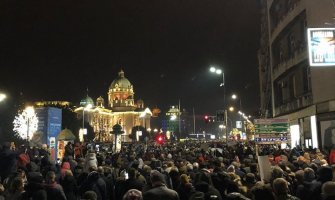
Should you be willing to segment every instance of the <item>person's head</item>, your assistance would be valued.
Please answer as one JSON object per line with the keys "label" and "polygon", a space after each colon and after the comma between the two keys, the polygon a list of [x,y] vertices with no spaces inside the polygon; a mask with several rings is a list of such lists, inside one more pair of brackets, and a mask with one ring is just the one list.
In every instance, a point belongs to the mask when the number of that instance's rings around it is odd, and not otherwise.
{"label": "person's head", "polygon": [[104,168],[101,166],[100,165],[97,169],[97,172],[100,174],[104,174]]}
{"label": "person's head", "polygon": [[90,166],[89,168],[89,172],[97,171],[97,167],[95,166]]}
{"label": "person's head", "polygon": [[276,178],[273,182],[273,190],[276,196],[284,195],[288,194],[289,189],[288,186],[288,182],[283,178]]}
{"label": "person's head", "polygon": [[188,184],[190,182],[189,177],[185,174],[183,174],[180,176],[180,180],[182,184]]}
{"label": "person's head", "polygon": [[318,180],[322,182],[323,183],[328,181],[332,181],[333,177],[333,175],[331,167],[327,166],[323,166],[321,167],[317,170]]}
{"label": "person's head", "polygon": [[304,180],[304,171],[303,170],[299,170],[295,172],[295,176],[298,182],[298,183],[302,183]]}
{"label": "person's head", "polygon": [[261,184],[262,185],[257,185],[251,189],[251,193],[252,197],[253,200],[273,200],[275,199],[272,192],[271,187],[267,185]]}
{"label": "person's head", "polygon": [[199,169],[199,163],[195,162],[193,164],[193,169]]}
{"label": "person's head", "polygon": [[127,191],[123,197],[123,200],[141,200],[143,199],[142,194],[142,192],[136,189],[131,189]]}
{"label": "person's head", "polygon": [[282,178],[284,176],[284,172],[281,168],[277,166],[278,167],[274,167],[272,173],[272,180],[276,179],[277,178]]}
{"label": "person's head", "polygon": [[311,168],[305,168],[304,171],[304,181],[310,182],[314,180],[315,178],[315,173],[313,169]]}
{"label": "person's head", "polygon": [[235,166],[234,165],[230,165],[227,169],[227,172],[235,173]]}
{"label": "person's head", "polygon": [[143,170],[144,172],[149,173],[153,170],[152,169],[149,165],[144,165]]}
{"label": "person's head", "polygon": [[65,176],[73,176],[73,174],[71,170],[66,170],[65,172]]}
{"label": "person's head", "polygon": [[161,184],[164,184],[165,183],[164,176],[163,174],[156,170],[152,170],[150,174],[150,179],[153,186]]}
{"label": "person's head", "polygon": [[322,195],[323,199],[335,199],[335,182],[331,181],[329,181],[325,183],[322,186]]}
{"label": "person's head", "polygon": [[93,191],[89,190],[91,191],[86,191],[83,196],[83,199],[88,200],[97,200],[97,194]]}
{"label": "person's head", "polygon": [[136,177],[136,170],[134,168],[130,168],[129,167],[128,172],[129,179],[135,179]]}
{"label": "person's head", "polygon": [[247,173],[245,177],[245,182],[248,184],[255,184],[256,182],[256,178],[254,174],[252,173]]}
{"label": "person's head", "polygon": [[50,183],[48,184],[53,183],[55,182],[55,180],[56,176],[54,171],[49,171],[48,173],[47,171],[46,178],[46,183]]}

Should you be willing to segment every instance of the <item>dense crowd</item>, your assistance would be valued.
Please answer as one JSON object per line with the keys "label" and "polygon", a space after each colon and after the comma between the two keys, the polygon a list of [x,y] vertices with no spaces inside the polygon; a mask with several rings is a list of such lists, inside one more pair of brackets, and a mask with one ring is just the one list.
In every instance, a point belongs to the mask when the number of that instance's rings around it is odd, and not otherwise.
{"label": "dense crowd", "polygon": [[[201,200],[252,199],[257,200],[322,200],[328,200],[335,199],[335,184],[334,180],[335,166],[335,150],[324,152],[317,149],[302,149],[298,147],[291,149],[281,149],[275,145],[259,146],[257,156],[253,143],[238,143],[228,146],[220,142],[203,143],[198,141],[188,141],[181,143],[167,143],[163,145],[134,143],[122,147],[121,151],[113,153],[107,149],[95,149],[93,145],[73,144],[67,143],[64,156],[59,162],[53,160],[46,145],[35,147],[21,146],[17,149],[14,144],[6,143],[0,146],[0,200],[4,199],[13,200],[20,199],[47,200],[76,200],[81,199],[98,200]],[[258,166],[257,159],[258,155],[267,155],[271,164],[271,177],[264,180]]]}

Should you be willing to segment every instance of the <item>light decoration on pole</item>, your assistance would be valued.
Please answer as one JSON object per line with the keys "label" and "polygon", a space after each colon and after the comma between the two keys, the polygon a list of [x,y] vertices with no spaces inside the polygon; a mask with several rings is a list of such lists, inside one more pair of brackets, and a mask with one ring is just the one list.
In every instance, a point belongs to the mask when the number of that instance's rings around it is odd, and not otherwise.
{"label": "light decoration on pole", "polygon": [[28,141],[32,139],[33,135],[37,130],[38,124],[38,119],[35,112],[34,108],[30,106],[30,107],[25,108],[22,112],[17,115],[19,116],[15,116],[15,118],[13,122],[13,126],[14,126],[13,130],[17,136],[23,139]]}

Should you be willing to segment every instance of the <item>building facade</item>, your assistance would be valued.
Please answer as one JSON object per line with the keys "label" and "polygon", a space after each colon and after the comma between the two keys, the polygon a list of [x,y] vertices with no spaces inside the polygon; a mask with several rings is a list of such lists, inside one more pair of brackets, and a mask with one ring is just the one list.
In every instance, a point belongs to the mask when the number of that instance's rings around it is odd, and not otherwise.
{"label": "building facade", "polygon": [[95,141],[105,142],[110,141],[114,141],[114,135],[111,134],[112,128],[115,124],[120,124],[124,133],[121,137],[121,141],[128,141],[131,139],[127,136],[131,133],[133,126],[142,126],[146,129],[150,128],[150,119],[152,114],[149,108],[145,108],[143,100],[137,100],[135,104],[134,96],[135,92],[133,86],[128,79],[124,76],[124,73],[121,69],[116,79],[111,84],[107,93],[108,99],[107,103],[102,96],[98,97],[94,103],[92,98],[88,96],[82,100],[81,99],[80,106],[75,111],[78,115],[78,117],[84,121],[82,127],[85,128],[85,122],[88,122],[93,128],[95,136]]}
{"label": "building facade", "polygon": [[316,0],[262,0],[262,17],[260,49],[258,53],[259,63],[260,86],[261,100],[261,113],[264,118],[285,118],[289,119],[291,136],[291,146],[302,145],[306,147],[311,146],[317,148],[331,148],[335,143],[335,66],[331,67],[311,67],[309,63],[307,33],[307,28],[325,28],[334,27],[334,2],[330,0],[314,1]]}

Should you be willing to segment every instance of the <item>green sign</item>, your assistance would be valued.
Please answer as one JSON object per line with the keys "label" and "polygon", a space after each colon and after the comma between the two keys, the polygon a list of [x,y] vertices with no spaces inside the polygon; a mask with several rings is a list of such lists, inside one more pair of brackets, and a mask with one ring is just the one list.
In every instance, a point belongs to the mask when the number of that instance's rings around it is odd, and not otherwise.
{"label": "green sign", "polygon": [[255,133],[285,133],[289,132],[289,125],[288,121],[284,120],[272,119],[274,120],[268,119],[263,120],[261,119],[257,119],[259,120],[255,120]]}

